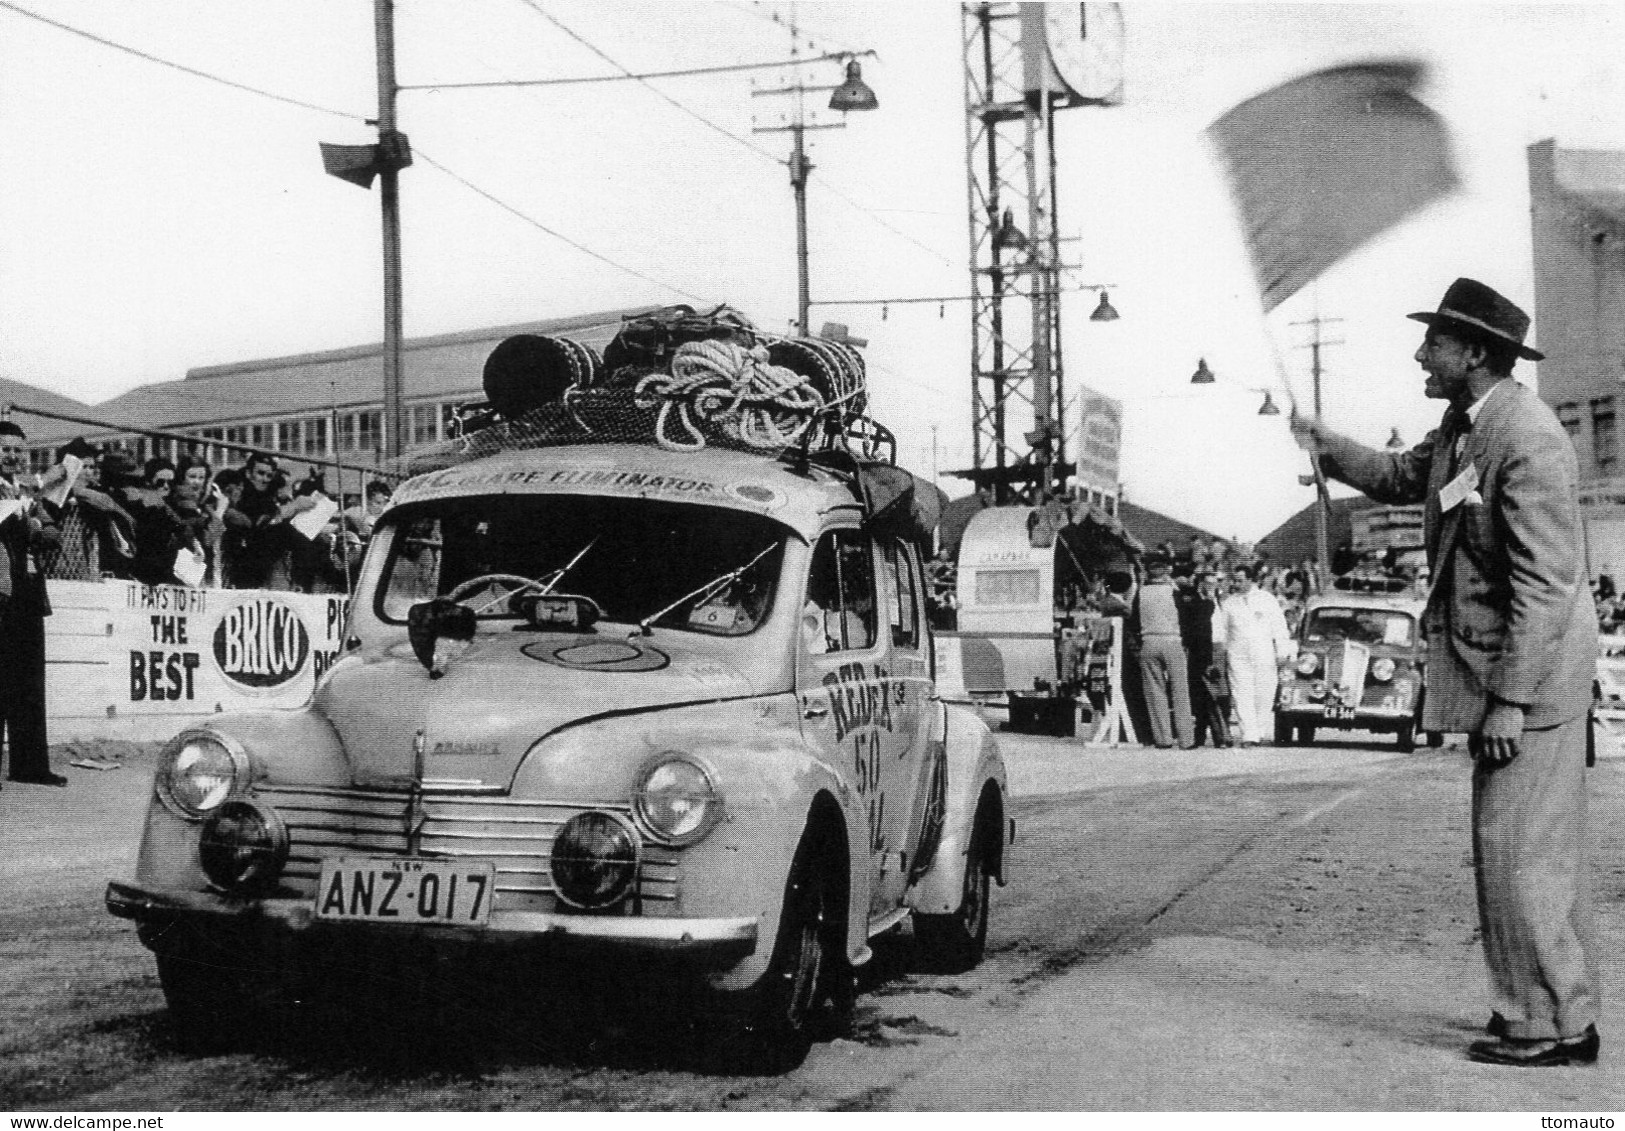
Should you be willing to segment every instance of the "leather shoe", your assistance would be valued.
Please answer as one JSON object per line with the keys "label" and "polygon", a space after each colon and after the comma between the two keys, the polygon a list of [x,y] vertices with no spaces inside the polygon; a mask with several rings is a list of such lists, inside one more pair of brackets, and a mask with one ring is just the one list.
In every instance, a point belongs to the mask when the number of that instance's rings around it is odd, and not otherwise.
{"label": "leather shoe", "polygon": [[1600,1048],[1600,1037],[1594,1025],[1590,1025],[1580,1037],[1554,1041],[1540,1040],[1519,1040],[1508,1038],[1473,1042],[1468,1049],[1468,1058],[1476,1062],[1524,1067],[1566,1066],[1573,1064],[1591,1064],[1596,1061]]}
{"label": "leather shoe", "polygon": [[22,783],[64,787],[68,785],[68,778],[48,771],[36,776],[14,776],[9,780]]}

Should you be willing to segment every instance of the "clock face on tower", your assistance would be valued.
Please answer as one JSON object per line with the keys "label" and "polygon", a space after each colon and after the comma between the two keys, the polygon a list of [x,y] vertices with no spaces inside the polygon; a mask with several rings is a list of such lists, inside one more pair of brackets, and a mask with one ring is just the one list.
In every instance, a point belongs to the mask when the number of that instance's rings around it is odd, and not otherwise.
{"label": "clock face on tower", "polygon": [[1044,34],[1053,68],[1070,94],[1080,101],[1114,103],[1121,101],[1123,80],[1124,29],[1121,7],[1118,3],[1044,4]]}

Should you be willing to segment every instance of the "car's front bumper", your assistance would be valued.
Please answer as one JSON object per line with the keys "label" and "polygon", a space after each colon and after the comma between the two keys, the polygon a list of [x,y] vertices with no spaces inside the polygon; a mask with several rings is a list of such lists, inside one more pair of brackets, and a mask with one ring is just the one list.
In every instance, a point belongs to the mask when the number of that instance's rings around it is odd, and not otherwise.
{"label": "car's front bumper", "polygon": [[234,899],[208,892],[160,892],[113,880],[106,890],[106,906],[113,915],[141,922],[214,922],[238,930],[259,928],[270,932],[309,937],[312,943],[321,935],[369,933],[381,939],[396,937],[452,944],[503,946],[541,945],[604,953],[618,951],[669,956],[705,969],[728,967],[755,952],[760,924],[755,917],[715,918],[667,918],[564,914],[526,911],[494,911],[488,924],[480,927],[359,922],[332,922],[316,919],[309,899]]}
{"label": "car's front bumper", "polygon": [[1396,730],[1406,723],[1415,721],[1416,714],[1413,708],[1384,708],[1360,706],[1351,717],[1344,714],[1328,715],[1323,705],[1316,704],[1277,706],[1276,714],[1279,719],[1296,726],[1370,730]]}

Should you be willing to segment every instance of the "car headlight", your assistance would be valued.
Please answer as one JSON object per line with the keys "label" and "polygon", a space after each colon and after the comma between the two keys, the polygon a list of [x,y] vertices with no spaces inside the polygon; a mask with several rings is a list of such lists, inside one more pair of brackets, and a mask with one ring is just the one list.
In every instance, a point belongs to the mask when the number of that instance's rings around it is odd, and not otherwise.
{"label": "car headlight", "polygon": [[1320,671],[1320,658],[1318,654],[1313,652],[1306,652],[1299,656],[1295,666],[1297,673],[1305,677],[1312,677]]}
{"label": "car headlight", "polygon": [[679,847],[695,843],[706,835],[722,816],[723,799],[705,768],[688,756],[675,752],[667,752],[652,760],[640,775],[633,794],[633,812],[639,823],[652,839],[669,846]]}
{"label": "car headlight", "polygon": [[246,893],[266,888],[280,875],[287,858],[288,838],[283,822],[274,811],[249,800],[237,799],[223,804],[205,820],[200,837],[199,855],[203,872],[215,886],[228,893]]}
{"label": "car headlight", "polygon": [[577,814],[564,824],[555,838],[551,853],[550,870],[558,897],[566,904],[584,910],[598,910],[618,903],[631,893],[636,880],[639,858],[639,843],[636,830],[626,820],[614,814],[595,810]]}
{"label": "car headlight", "polygon": [[1386,683],[1393,679],[1396,668],[1394,660],[1390,658],[1384,657],[1375,660],[1371,666],[1370,673],[1373,680]]}
{"label": "car headlight", "polygon": [[196,820],[219,808],[224,802],[247,786],[250,778],[250,763],[245,751],[213,732],[184,732],[169,744],[163,752],[155,779],[155,784],[160,798],[176,813],[190,820]]}

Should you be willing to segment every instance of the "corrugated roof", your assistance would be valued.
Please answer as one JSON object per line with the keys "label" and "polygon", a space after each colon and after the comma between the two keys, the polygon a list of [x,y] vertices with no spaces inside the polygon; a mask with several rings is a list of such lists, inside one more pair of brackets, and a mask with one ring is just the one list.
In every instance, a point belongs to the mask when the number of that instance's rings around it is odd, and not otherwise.
{"label": "corrugated roof", "polygon": [[[190,429],[259,418],[327,411],[333,407],[379,406],[382,402],[382,343],[193,369],[182,380],[145,385],[90,407],[74,402],[54,410],[106,421],[106,429],[41,420],[37,439],[64,439],[81,434],[94,438],[127,428]],[[601,351],[626,318],[652,308],[641,307],[407,339],[403,344],[402,375],[405,400],[479,398],[484,361],[497,342],[516,334],[540,334],[572,337]]]}
{"label": "corrugated roof", "polygon": [[[60,428],[78,428],[73,425],[61,425],[47,418],[31,416],[22,410],[31,407],[49,411],[75,415],[88,415],[93,411],[87,404],[23,382],[0,378],[0,406],[15,405],[19,410],[14,420],[28,433],[31,440],[54,437]],[[68,437],[78,433],[69,431]]]}

